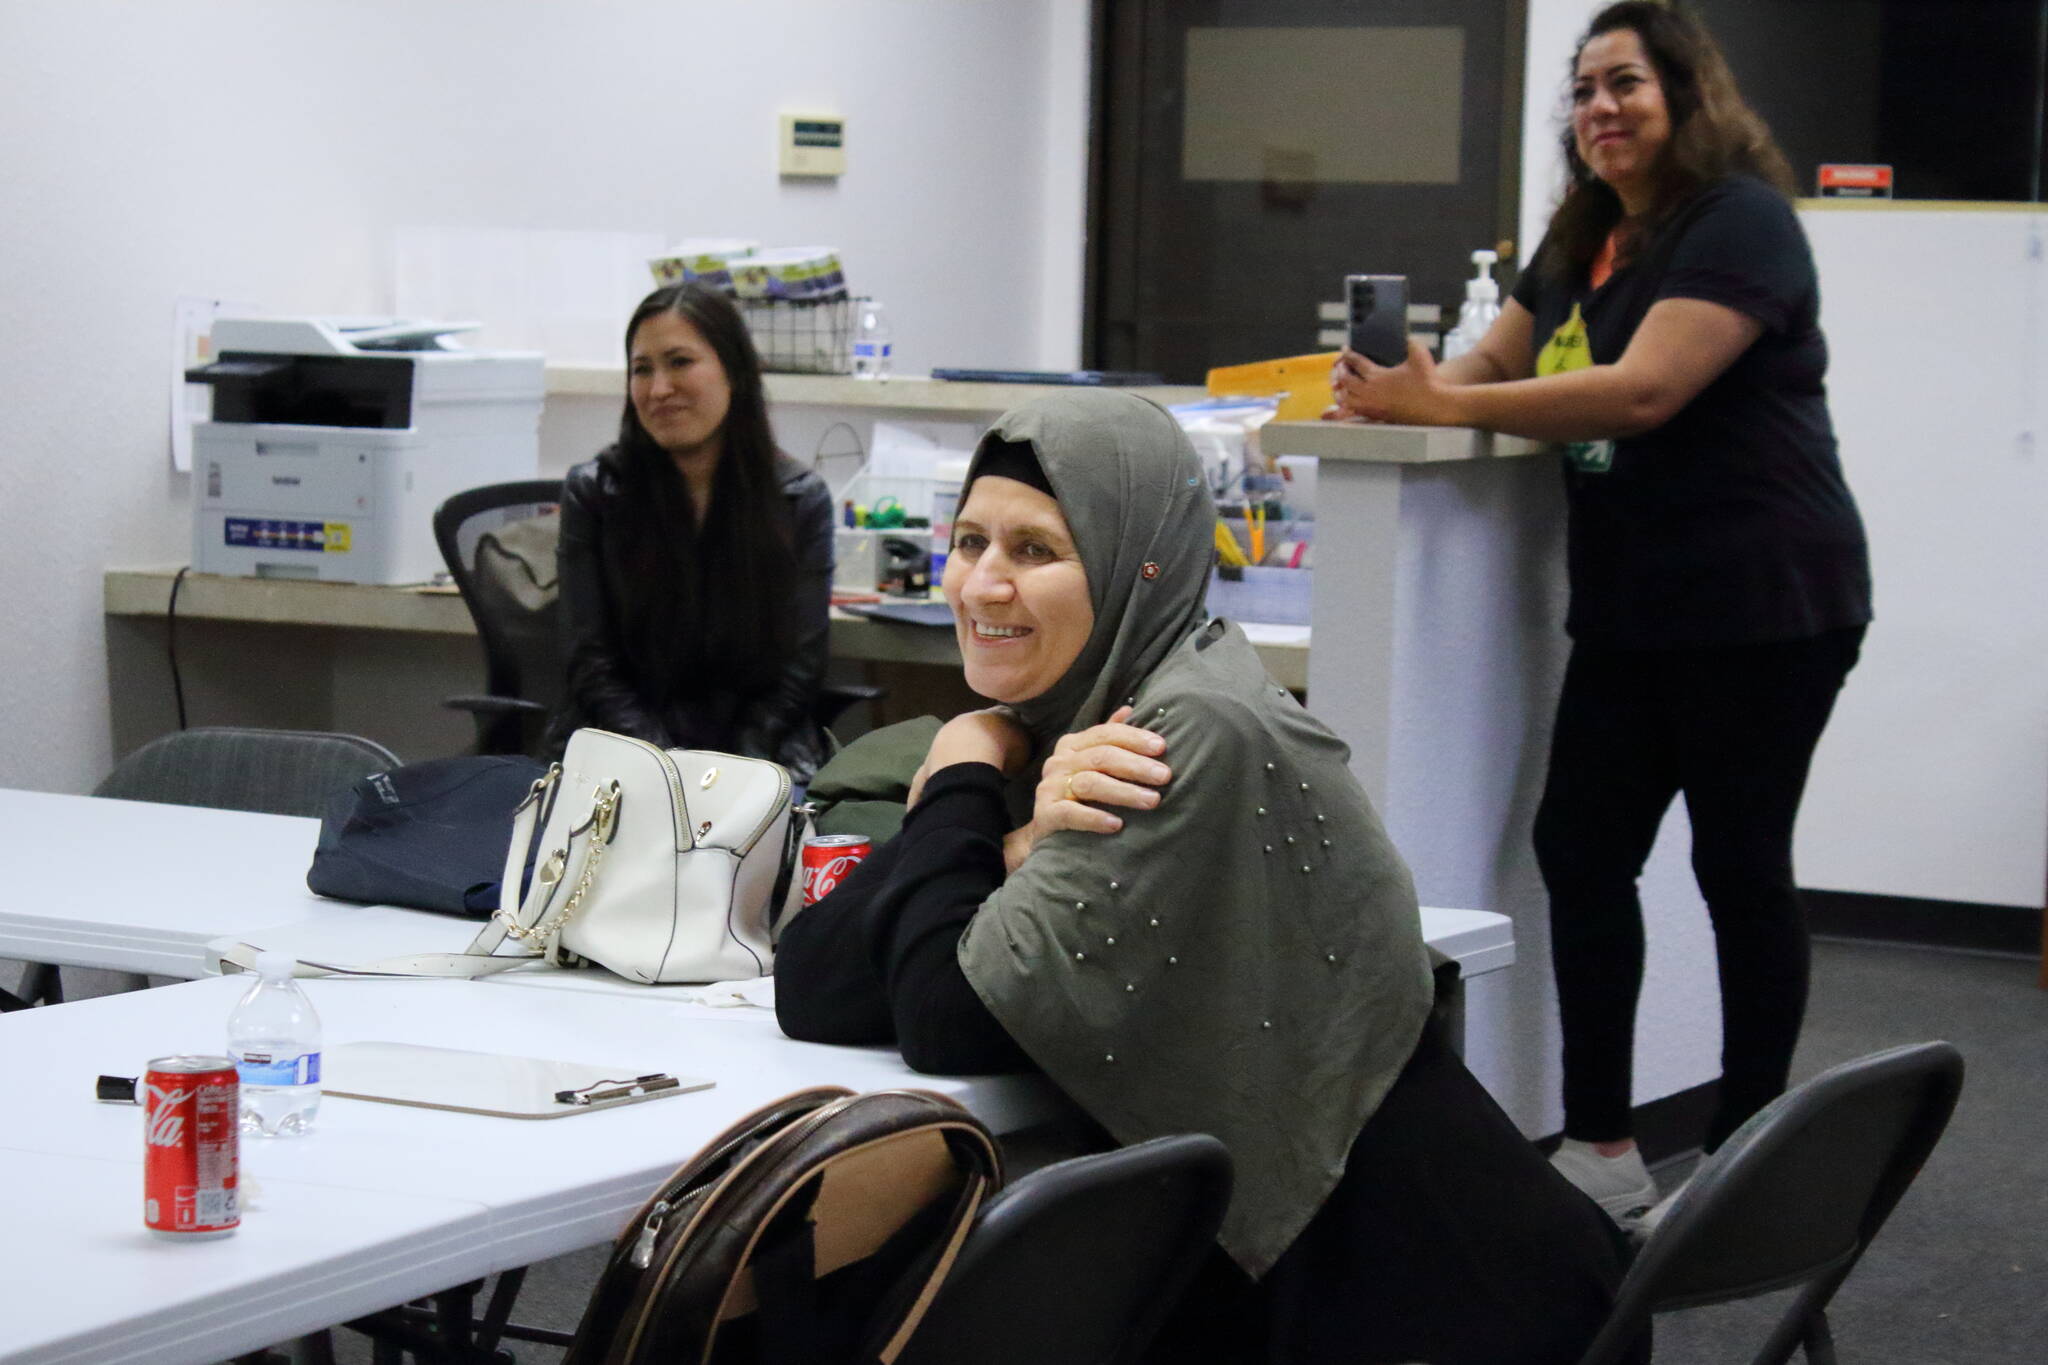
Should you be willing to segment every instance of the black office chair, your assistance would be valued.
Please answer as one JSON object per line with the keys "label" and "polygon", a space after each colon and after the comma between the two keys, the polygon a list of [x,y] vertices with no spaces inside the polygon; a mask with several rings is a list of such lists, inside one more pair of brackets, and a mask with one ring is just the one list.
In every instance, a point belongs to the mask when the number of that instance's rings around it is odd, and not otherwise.
{"label": "black office chair", "polygon": [[1169,1137],[1049,1165],[1022,1178],[992,1200],[966,1241],[932,1308],[898,1359],[900,1365],[1122,1365],[1142,1353],[1212,1247],[1229,1198],[1233,1175],[1227,1150],[1215,1138],[1200,1134]]}
{"label": "black office chair", "polygon": [[1957,1050],[1944,1041],[1890,1049],[1834,1067],[1782,1096],[1753,1117],[1705,1161],[1646,1242],[1618,1292],[1614,1311],[1579,1365],[1605,1365],[1625,1358],[1654,1313],[1735,1300],[1797,1286],[1804,1286],[1754,1359],[1757,1365],[1781,1365],[1802,1345],[1811,1365],[1832,1365],[1836,1358],[1824,1309],[1879,1230],[1943,1133],[1961,1088],[1965,1064]]}
{"label": "black office chair", "polygon": [[[528,480],[469,489],[446,500],[434,515],[434,531],[442,556],[473,617],[485,653],[487,694],[448,698],[443,705],[470,712],[476,721],[478,753],[540,753],[548,718],[560,702],[568,668],[557,616],[557,591],[552,546],[560,528],[553,514],[561,494],[560,480]],[[880,700],[886,690],[865,684],[825,684],[812,708],[812,719],[826,729],[854,702]]]}
{"label": "black office chair", "polygon": [[446,500],[434,513],[433,529],[443,560],[473,619],[485,656],[486,694],[449,697],[443,705],[469,712],[475,721],[479,754],[539,753],[549,715],[559,702],[567,671],[557,617],[555,568],[552,547],[558,528],[554,515],[562,493],[560,479],[536,479],[489,485],[460,492]]}
{"label": "black office chair", "polygon": [[[397,766],[400,760],[385,747],[354,735],[226,727],[199,727],[158,737],[123,758],[93,791],[94,796],[274,814],[320,816],[333,794],[367,775]],[[0,991],[0,1011],[63,1002],[61,975],[54,964],[29,963],[15,992]]]}

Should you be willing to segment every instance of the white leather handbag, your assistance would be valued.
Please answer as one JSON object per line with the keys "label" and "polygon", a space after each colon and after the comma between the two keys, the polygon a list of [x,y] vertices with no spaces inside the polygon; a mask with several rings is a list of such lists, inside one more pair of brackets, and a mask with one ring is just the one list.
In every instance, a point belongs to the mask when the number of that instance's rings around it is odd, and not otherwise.
{"label": "white leather handbag", "polygon": [[[793,872],[803,824],[790,808],[791,785],[787,770],[769,761],[707,751],[670,750],[610,732],[585,728],[573,733],[562,759],[536,785],[515,816],[498,913],[470,952],[494,951],[493,930],[566,965],[583,958],[639,983],[698,983],[764,976],[773,970],[773,926],[801,895],[801,879]],[[522,901],[517,894],[535,823],[542,826],[532,883]]]}
{"label": "white leather handbag", "polygon": [[[533,964],[538,955],[560,966],[590,962],[642,984],[713,983],[771,975],[775,925],[801,905],[802,879],[795,869],[808,820],[792,808],[788,771],[770,761],[708,751],[666,750],[637,739],[587,727],[572,734],[562,760],[536,781],[514,815],[496,914],[463,953],[416,953],[358,965],[300,960],[296,976],[357,975],[473,978]],[[241,943],[220,951],[221,964],[253,970],[257,947]],[[519,891],[529,852],[537,850],[533,879],[523,898]],[[498,953],[507,937],[527,951]]]}

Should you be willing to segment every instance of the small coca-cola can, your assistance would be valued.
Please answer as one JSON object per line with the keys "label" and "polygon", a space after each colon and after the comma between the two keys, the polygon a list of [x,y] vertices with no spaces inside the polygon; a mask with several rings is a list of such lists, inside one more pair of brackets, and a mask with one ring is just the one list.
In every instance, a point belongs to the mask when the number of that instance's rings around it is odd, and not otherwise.
{"label": "small coca-cola can", "polygon": [[239,1079],[234,1061],[222,1056],[172,1056],[151,1061],[143,1078],[142,1097],[145,1114],[145,1227],[157,1237],[183,1240],[227,1236],[240,1225],[238,1183]]}
{"label": "small coca-cola can", "polygon": [[871,850],[871,842],[865,835],[848,834],[815,836],[805,840],[802,852],[804,906],[809,907],[825,897],[867,857]]}

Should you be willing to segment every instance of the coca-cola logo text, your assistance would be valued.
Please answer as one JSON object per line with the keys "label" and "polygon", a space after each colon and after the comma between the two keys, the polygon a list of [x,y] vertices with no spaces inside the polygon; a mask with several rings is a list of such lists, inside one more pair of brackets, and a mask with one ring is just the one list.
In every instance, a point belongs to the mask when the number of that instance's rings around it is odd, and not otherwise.
{"label": "coca-cola logo text", "polygon": [[841,854],[820,865],[805,867],[805,899],[807,904],[814,903],[831,892],[863,860],[858,854]]}
{"label": "coca-cola logo text", "polygon": [[182,1108],[193,1096],[194,1091],[188,1088],[163,1090],[153,1085],[145,1085],[150,1102],[147,1110],[146,1145],[164,1147],[177,1147],[182,1145],[185,1119]]}

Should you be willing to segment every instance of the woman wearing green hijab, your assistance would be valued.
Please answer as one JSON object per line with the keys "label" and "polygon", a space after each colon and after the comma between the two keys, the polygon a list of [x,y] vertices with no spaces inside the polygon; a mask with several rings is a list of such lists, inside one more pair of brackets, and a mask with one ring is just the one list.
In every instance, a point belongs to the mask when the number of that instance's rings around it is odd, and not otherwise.
{"label": "woman wearing green hijab", "polygon": [[1602,1322],[1622,1268],[1611,1225],[1556,1174],[1427,1027],[1432,985],[1410,876],[1348,768],[1346,747],[1266,676],[1242,631],[1205,613],[1215,514],[1194,453],[1169,413],[1131,395],[1086,392],[1030,402],[1001,418],[979,445],[964,488],[944,580],[970,687],[999,705],[950,720],[930,745],[901,833],[786,929],[778,946],[778,1016],[791,1037],[838,1043],[895,1042],[913,1067],[933,1073],[1041,1069],[1119,1143],[1179,1132],[1211,1132],[1230,1149],[1237,1174],[1220,1250],[1159,1345],[1160,1358],[1511,1365],[1574,1360]]}

